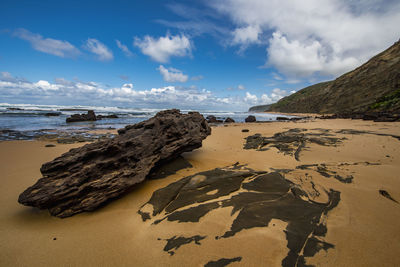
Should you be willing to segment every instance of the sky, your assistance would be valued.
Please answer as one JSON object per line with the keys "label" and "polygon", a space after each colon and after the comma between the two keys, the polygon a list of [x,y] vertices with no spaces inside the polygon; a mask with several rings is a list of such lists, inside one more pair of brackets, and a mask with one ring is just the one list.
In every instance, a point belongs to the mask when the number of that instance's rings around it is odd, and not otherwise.
{"label": "sky", "polygon": [[389,47],[400,38],[400,0],[253,0],[175,1],[131,1],[123,0],[103,1],[1,0],[0,5],[0,99],[1,103],[112,106],[138,108],[176,108],[198,110],[217,110],[246,111],[250,106],[274,103],[283,97],[315,83],[333,79],[361,65],[373,56]]}

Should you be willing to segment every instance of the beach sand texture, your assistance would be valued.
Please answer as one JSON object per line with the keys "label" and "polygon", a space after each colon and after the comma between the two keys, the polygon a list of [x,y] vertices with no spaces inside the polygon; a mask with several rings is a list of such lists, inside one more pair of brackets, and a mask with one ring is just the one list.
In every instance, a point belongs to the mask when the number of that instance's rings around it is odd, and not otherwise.
{"label": "beach sand texture", "polygon": [[[223,259],[233,259],[229,266],[281,266],[289,250],[285,233],[288,223],[282,220],[272,219],[268,226],[245,229],[228,238],[215,239],[229,230],[237,214],[231,215],[232,207],[222,207],[214,209],[200,218],[199,222],[181,222],[165,220],[157,224],[151,224],[164,217],[164,213],[143,222],[138,210],[151,211],[151,205],[145,205],[155,191],[190,175],[218,168],[228,167],[237,163],[253,170],[271,172],[278,169],[286,179],[292,182],[309,194],[309,200],[324,204],[328,198],[327,192],[331,189],[340,192],[340,202],[323,217],[328,232],[319,239],[335,247],[320,250],[315,255],[305,258],[307,264],[318,266],[400,266],[400,203],[400,172],[400,139],[395,137],[400,134],[400,123],[380,123],[358,120],[336,120],[235,124],[213,127],[211,135],[203,143],[203,147],[182,156],[192,165],[162,179],[149,180],[138,186],[130,193],[94,212],[80,214],[64,219],[53,217],[47,212],[20,205],[17,201],[18,195],[40,177],[40,168],[42,164],[81,144],[64,145],[58,144],[54,147],[44,147],[49,142],[37,141],[8,141],[0,143],[0,169],[2,185],[0,189],[0,266],[204,266],[207,262]],[[283,147],[269,145],[259,149],[244,149],[245,138],[259,133],[261,137],[271,137],[276,133],[289,131],[295,134],[305,134],[318,140],[305,143],[301,150],[295,155],[296,150],[287,150]],[[164,249],[168,241],[175,237],[202,237],[167,251]],[[335,142],[328,138],[338,138]],[[241,132],[246,128],[250,132]]]}

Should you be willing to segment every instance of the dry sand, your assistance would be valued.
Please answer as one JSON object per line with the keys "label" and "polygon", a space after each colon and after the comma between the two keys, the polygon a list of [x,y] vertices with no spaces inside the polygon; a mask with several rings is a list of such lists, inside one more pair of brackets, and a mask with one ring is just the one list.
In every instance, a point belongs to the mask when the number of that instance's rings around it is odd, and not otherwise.
{"label": "dry sand", "polygon": [[[164,222],[156,225],[143,221],[137,212],[150,198],[154,191],[182,178],[199,172],[240,162],[255,170],[292,169],[285,177],[300,186],[312,195],[311,180],[319,191],[333,189],[341,192],[340,204],[328,213],[326,223],[328,231],[323,240],[334,245],[332,249],[322,250],[313,257],[307,258],[307,263],[319,266],[400,266],[400,204],[382,196],[378,190],[386,190],[395,200],[400,201],[400,140],[392,137],[373,134],[335,134],[340,129],[352,129],[392,135],[400,135],[400,123],[377,123],[358,120],[317,120],[305,122],[288,122],[241,124],[213,127],[212,134],[203,143],[203,148],[182,155],[193,165],[163,179],[147,181],[125,196],[92,213],[85,213],[63,219],[52,217],[46,212],[23,206],[17,203],[18,195],[40,177],[40,165],[80,144],[45,147],[46,142],[34,141],[9,141],[0,143],[0,171],[2,184],[0,188],[0,266],[202,266],[209,261],[224,258],[242,257],[241,262],[233,262],[230,266],[281,266],[282,260],[288,252],[285,230],[287,223],[274,219],[268,227],[261,227],[244,230],[229,238],[216,240],[214,236],[220,235],[228,230],[234,218],[230,216],[231,208],[216,209],[200,219],[199,223]],[[334,136],[347,138],[336,146],[307,145],[300,154],[300,161],[273,148],[266,151],[243,150],[244,138],[257,133],[268,136],[294,128],[303,128],[314,134],[321,130],[310,129],[329,129]],[[175,235],[190,236],[197,235],[208,236],[198,244],[192,243],[182,246],[171,256],[163,250],[167,239]],[[318,164],[325,163],[328,169],[344,176],[350,175],[354,177],[352,183],[343,183],[333,178],[327,178],[313,170],[294,170],[296,166],[303,164]],[[323,194],[315,197],[316,201],[325,199]],[[243,128],[249,129],[248,133],[241,132]]]}

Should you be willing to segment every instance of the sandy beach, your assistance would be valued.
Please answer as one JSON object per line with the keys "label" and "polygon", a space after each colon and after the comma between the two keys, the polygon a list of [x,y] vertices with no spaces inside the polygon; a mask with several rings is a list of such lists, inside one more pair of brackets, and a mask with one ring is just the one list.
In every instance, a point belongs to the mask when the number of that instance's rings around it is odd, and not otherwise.
{"label": "sandy beach", "polygon": [[[40,141],[0,141],[0,169],[2,184],[0,191],[0,266],[203,266],[212,260],[241,258],[231,262],[229,266],[280,266],[288,253],[288,241],[285,235],[288,223],[282,220],[272,219],[267,226],[245,229],[228,238],[214,238],[228,231],[238,213],[233,214],[230,206],[217,208],[202,216],[198,222],[163,221],[154,225],[155,220],[162,218],[164,213],[143,222],[138,210],[145,211],[147,203],[155,191],[190,175],[214,169],[240,165],[255,171],[273,172],[278,170],[287,180],[308,193],[308,203],[326,203],[330,189],[340,193],[340,200],[336,206],[321,216],[327,230],[325,235],[317,238],[330,248],[320,250],[312,256],[304,255],[306,264],[318,266],[399,266],[400,236],[400,199],[400,138],[400,122],[391,123],[338,119],[291,122],[256,123],[232,124],[212,127],[212,134],[205,139],[201,148],[182,155],[193,167],[183,168],[165,178],[146,181],[121,198],[94,212],[84,213],[63,219],[50,216],[47,210],[42,211],[20,205],[17,201],[19,194],[39,178],[41,165],[68,151],[83,144],[57,144],[53,147],[44,147],[50,142]],[[305,143],[299,152],[268,146],[259,149],[244,149],[245,138],[258,133],[262,137],[270,137],[283,132],[308,135],[312,142]],[[167,241],[174,237],[202,236],[201,240],[189,242],[171,250],[165,250]]]}

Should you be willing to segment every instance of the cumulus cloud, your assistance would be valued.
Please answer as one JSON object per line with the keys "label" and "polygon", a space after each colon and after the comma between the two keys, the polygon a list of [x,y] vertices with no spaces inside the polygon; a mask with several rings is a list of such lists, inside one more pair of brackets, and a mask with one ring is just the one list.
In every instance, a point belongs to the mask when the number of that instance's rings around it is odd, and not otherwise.
{"label": "cumulus cloud", "polygon": [[108,47],[98,40],[93,38],[89,38],[86,42],[84,46],[87,50],[96,55],[97,55],[98,60],[104,61],[108,61],[114,59],[113,54],[111,50]]}
{"label": "cumulus cloud", "polygon": [[70,43],[66,41],[59,40],[50,38],[45,38],[39,34],[33,33],[25,29],[18,29],[12,34],[21,39],[29,42],[35,50],[45,53],[61,57],[74,57],[80,54],[80,50]]}
{"label": "cumulus cloud", "polygon": [[283,1],[273,0],[269,1],[259,0],[215,0],[211,5],[219,12],[228,15],[236,26],[233,37],[234,43],[240,44],[255,42],[263,35],[267,41],[267,57],[266,64],[277,68],[281,73],[293,78],[307,77],[317,74],[337,76],[356,67],[397,41],[399,37],[398,25],[400,25],[400,1],[371,0],[367,1],[355,0],[351,1],[337,0],[326,0],[323,4],[317,0],[301,1],[293,0]]}
{"label": "cumulus cloud", "polygon": [[286,90],[283,90],[278,88],[274,88],[272,91],[271,95],[270,93],[270,97],[274,103],[275,102],[276,102],[282,98],[288,95],[289,95]]}
{"label": "cumulus cloud", "polygon": [[251,44],[260,43],[259,36],[261,34],[261,30],[259,26],[257,25],[248,25],[250,26],[236,28],[232,33],[233,37],[232,44],[235,45],[240,45],[241,47],[240,52],[244,50]]}
{"label": "cumulus cloud", "polygon": [[278,101],[282,98],[296,92],[296,91],[293,90],[288,93],[286,90],[283,90],[279,88],[274,88],[270,94],[265,93],[258,97],[254,94],[247,92],[246,91],[246,95],[244,99],[245,102],[251,105],[255,105],[270,104],[274,103]]}
{"label": "cumulus cloud", "polygon": [[166,68],[162,65],[160,65],[158,69],[160,73],[163,77],[164,81],[169,82],[186,82],[188,79],[188,75],[183,74],[182,71],[179,70],[174,68]]}
{"label": "cumulus cloud", "polygon": [[248,92],[247,91],[244,99],[244,100],[246,103],[254,105],[258,104],[258,98],[257,96],[252,94]]}
{"label": "cumulus cloud", "polygon": [[161,63],[165,63],[169,62],[170,57],[180,57],[191,56],[192,45],[188,37],[181,35],[171,36],[168,34],[164,37],[159,37],[158,39],[147,35],[142,39],[136,37],[134,41],[134,45],[140,49],[143,54],[150,56],[153,60]]}
{"label": "cumulus cloud", "polygon": [[132,57],[133,55],[133,54],[126,45],[122,44],[119,40],[116,40],[116,43],[117,45],[123,52],[127,57]]}
{"label": "cumulus cloud", "polygon": [[218,97],[208,90],[198,88],[194,86],[189,87],[169,86],[159,88],[143,89],[136,89],[132,83],[125,83],[118,87],[110,87],[96,82],[70,81],[62,78],[58,78],[53,82],[42,80],[36,82],[32,82],[22,79],[13,77],[10,73],[0,73],[0,101],[14,103],[18,102],[23,103],[27,101],[31,103],[43,103],[47,100],[52,104],[77,104],[131,106],[149,108],[168,108],[197,109],[203,109],[232,110],[232,106],[239,111],[247,109],[248,105],[241,97]]}

